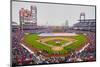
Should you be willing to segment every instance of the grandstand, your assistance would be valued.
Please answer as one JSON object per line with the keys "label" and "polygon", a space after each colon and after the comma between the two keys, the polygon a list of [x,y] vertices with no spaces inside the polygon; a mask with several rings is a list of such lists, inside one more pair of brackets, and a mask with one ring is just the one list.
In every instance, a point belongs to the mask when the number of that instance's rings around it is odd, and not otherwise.
{"label": "grandstand", "polygon": [[[13,66],[20,65],[28,65],[35,64],[33,65],[40,64],[44,64],[61,63],[69,63],[74,62],[95,61],[96,59],[96,32],[95,34],[96,28],[95,30],[96,20],[94,19],[80,19],[78,23],[74,24],[73,27],[66,26],[68,27],[62,26],[38,26],[37,23],[37,10],[36,6],[32,6],[31,5],[30,10],[27,10],[22,8],[19,12],[20,21],[20,25],[19,25],[14,22],[12,22],[12,32],[11,30],[12,36],[11,34],[12,42],[12,64]],[[28,16],[25,16],[25,18],[23,18],[24,16],[23,13],[24,15],[23,11],[25,11],[25,14]],[[85,15],[83,12],[82,16],[86,16]],[[33,20],[32,16],[36,17]],[[31,11],[35,10],[35,12],[34,12]],[[34,15],[33,13],[34,13],[36,14]],[[68,29],[65,29],[66,28]]]}

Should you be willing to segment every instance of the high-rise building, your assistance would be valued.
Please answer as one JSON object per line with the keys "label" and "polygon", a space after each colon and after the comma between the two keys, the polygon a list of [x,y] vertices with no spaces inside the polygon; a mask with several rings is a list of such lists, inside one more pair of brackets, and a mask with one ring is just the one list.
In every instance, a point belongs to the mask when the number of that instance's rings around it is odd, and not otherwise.
{"label": "high-rise building", "polygon": [[69,27],[68,20],[66,20],[65,25],[67,28]]}

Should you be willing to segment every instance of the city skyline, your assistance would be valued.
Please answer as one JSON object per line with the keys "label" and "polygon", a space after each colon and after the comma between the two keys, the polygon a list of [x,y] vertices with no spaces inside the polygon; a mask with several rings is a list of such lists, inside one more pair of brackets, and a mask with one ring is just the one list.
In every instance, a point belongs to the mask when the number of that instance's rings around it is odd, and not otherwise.
{"label": "city skyline", "polygon": [[77,23],[80,18],[78,17],[80,17],[80,13],[83,12],[86,14],[86,19],[92,19],[90,18],[95,19],[95,7],[85,6],[70,5],[66,5],[54,4],[38,3],[23,2],[12,2],[12,9],[13,7],[12,12],[12,21],[17,22],[19,25],[19,11],[22,7],[23,8],[30,10],[30,6],[32,5],[37,7],[37,24],[41,26],[41,25],[45,25],[52,26],[52,25],[56,26],[60,26],[65,24],[67,19],[68,22],[68,25],[71,26],[73,26],[73,24]]}

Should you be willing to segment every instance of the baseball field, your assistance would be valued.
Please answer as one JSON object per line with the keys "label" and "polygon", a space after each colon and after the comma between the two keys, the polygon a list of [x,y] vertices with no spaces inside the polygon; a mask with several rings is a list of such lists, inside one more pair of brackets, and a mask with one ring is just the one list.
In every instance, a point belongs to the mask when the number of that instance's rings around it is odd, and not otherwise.
{"label": "baseball field", "polygon": [[78,49],[82,48],[82,46],[84,46],[86,44],[87,40],[86,36],[82,34],[78,34],[74,36],[73,34],[72,36],[68,34],[68,37],[67,34],[61,34],[63,35],[56,34],[58,35],[54,34],[49,36],[44,34],[46,36],[42,36],[39,34],[28,34],[24,36],[23,39],[24,43],[32,47],[33,47],[33,50],[35,48],[43,52],[47,52],[49,54],[62,54],[69,53]]}

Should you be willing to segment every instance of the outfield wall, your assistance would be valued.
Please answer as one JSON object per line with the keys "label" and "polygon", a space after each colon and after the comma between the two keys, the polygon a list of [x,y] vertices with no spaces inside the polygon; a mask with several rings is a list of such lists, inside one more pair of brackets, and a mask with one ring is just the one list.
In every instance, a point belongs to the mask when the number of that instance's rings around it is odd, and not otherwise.
{"label": "outfield wall", "polygon": [[77,34],[75,33],[42,33],[37,36],[77,36]]}

